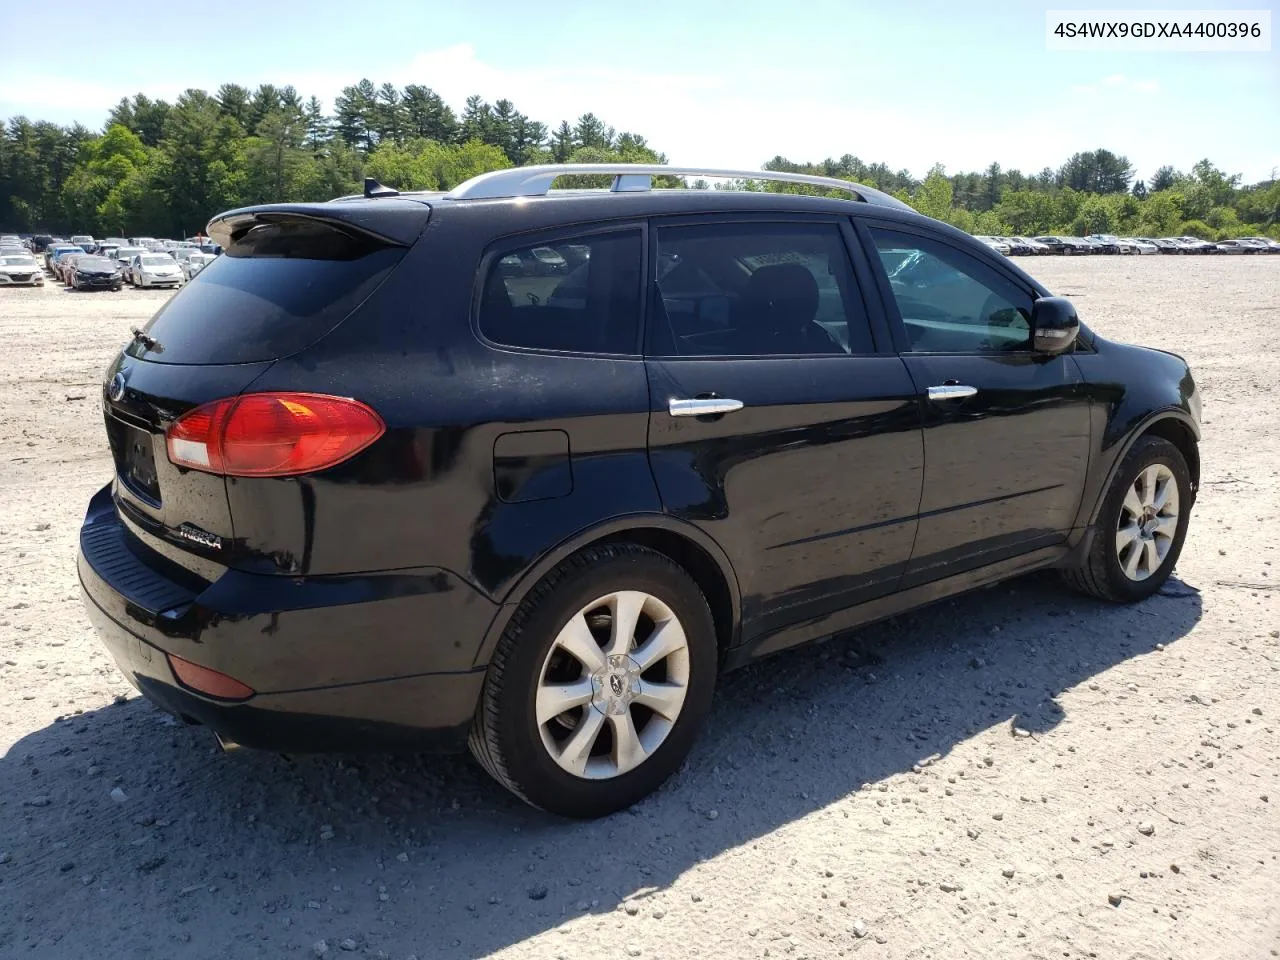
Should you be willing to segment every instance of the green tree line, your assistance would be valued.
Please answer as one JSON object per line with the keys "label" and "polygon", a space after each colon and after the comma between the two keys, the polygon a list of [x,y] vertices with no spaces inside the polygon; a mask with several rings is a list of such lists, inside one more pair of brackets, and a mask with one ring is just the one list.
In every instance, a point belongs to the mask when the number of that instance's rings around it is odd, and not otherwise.
{"label": "green tree line", "polygon": [[1030,236],[1052,234],[1080,236],[1095,233],[1158,237],[1192,235],[1205,239],[1221,239],[1246,235],[1267,235],[1280,239],[1280,181],[1275,178],[1245,186],[1240,175],[1228,175],[1204,158],[1187,173],[1166,165],[1155,171],[1149,181],[1137,179],[1127,158],[1104,149],[1076,153],[1060,167],[1029,175],[993,163],[983,172],[948,175],[944,166],[937,163],[920,182],[906,170],[892,171],[883,164],[868,165],[851,155],[816,163],[793,163],[780,156],[766,163],[765,168],[850,179],[891,193],[923,213],[974,234]]}
{"label": "green tree line", "polygon": [[[215,93],[190,88],[172,103],[138,94],[114,106],[101,133],[18,116],[0,124],[0,230],[32,232],[183,236],[196,232],[218,211],[245,204],[279,201],[319,201],[358,191],[366,175],[401,189],[446,189],[478,173],[514,165],[578,162],[665,162],[641,134],[617,131],[592,112],[553,127],[520,113],[512,101],[469,97],[459,114],[428,86],[378,84],[366,79],[344,89],[328,114],[317,97],[304,98],[293,86],[223,84]],[[1259,232],[1280,236],[1280,183],[1274,180],[1246,186],[1205,159],[1185,173],[1163,166],[1146,181],[1137,180],[1127,159],[1103,149],[1075,154],[1060,167],[1029,175],[993,164],[982,172],[950,175],[938,164],[922,178],[850,155],[817,163],[793,163],[778,155],[765,167],[853,179],[895,194],[921,211],[975,233],[1016,234],[1109,232],[1160,236],[1187,233],[1213,238]],[[666,177],[658,185],[678,185]]]}

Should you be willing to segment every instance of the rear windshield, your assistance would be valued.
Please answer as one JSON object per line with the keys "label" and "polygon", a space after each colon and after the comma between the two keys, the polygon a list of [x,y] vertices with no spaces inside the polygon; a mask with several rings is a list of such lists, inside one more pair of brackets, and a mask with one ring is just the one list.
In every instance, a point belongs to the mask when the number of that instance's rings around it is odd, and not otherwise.
{"label": "rear windshield", "polygon": [[139,338],[128,345],[127,354],[155,362],[181,364],[212,364],[256,362],[284,357],[301,350],[333,329],[377,288],[404,256],[405,248],[390,246],[307,220],[258,225],[225,249],[159,310],[144,330],[156,344],[148,349]]}

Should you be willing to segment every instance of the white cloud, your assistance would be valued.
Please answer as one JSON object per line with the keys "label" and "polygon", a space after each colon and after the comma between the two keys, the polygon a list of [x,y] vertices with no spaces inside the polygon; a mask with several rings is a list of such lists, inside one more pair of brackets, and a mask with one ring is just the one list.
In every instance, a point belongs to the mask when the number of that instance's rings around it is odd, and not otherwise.
{"label": "white cloud", "polygon": [[591,111],[619,130],[639,132],[674,162],[704,166],[757,167],[782,149],[792,159],[817,159],[862,143],[867,159],[882,159],[901,166],[920,164],[920,155],[932,154],[934,138],[927,117],[912,111],[851,105],[857,98],[820,98],[812,93],[822,85],[767,68],[732,77],[687,73],[654,73],[622,69],[567,66],[505,69],[482,61],[469,43],[424,53],[385,78],[399,85],[415,81],[429,85],[457,110],[468,95],[477,93],[490,101],[503,96],[513,99],[520,111],[551,126]]}

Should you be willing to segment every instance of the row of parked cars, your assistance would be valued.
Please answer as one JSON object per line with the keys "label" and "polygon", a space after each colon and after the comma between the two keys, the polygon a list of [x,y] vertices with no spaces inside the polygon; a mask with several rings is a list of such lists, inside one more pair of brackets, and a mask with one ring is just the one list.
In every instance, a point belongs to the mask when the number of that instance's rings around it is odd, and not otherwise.
{"label": "row of parked cars", "polygon": [[51,237],[44,247],[45,268],[52,277],[69,287],[80,290],[101,289],[120,290],[126,283],[138,288],[179,286],[198,273],[222,251],[217,245],[196,239],[184,241],[159,240],[145,237],[95,239],[91,237],[74,236],[65,241]]}
{"label": "row of parked cars", "polygon": [[1247,237],[1216,242],[1207,241],[1191,236],[1161,238],[1121,237],[1109,234],[1096,234],[1083,237],[1056,236],[1022,237],[981,236],[974,237],[1006,256],[1041,255],[1132,254],[1148,255],[1163,254],[1249,254],[1280,253],[1280,242],[1266,237]]}

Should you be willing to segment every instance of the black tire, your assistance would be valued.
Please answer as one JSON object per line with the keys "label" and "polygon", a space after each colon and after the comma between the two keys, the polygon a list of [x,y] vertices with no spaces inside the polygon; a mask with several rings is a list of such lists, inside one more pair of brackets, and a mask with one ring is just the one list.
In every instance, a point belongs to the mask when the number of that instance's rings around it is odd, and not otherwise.
{"label": "black tire", "polygon": [[[1161,588],[1175,567],[1185,539],[1193,502],[1190,472],[1183,454],[1174,444],[1162,438],[1147,436],[1139,439],[1125,456],[1103,500],[1089,554],[1081,567],[1062,571],[1066,582],[1076,590],[1099,599],[1121,603],[1132,603],[1148,598]],[[1116,535],[1125,496],[1142,471],[1153,464],[1162,464],[1170,470],[1177,484],[1179,506],[1176,529],[1169,550],[1157,570],[1144,580],[1133,580],[1124,573],[1116,549]]]}
{"label": "black tire", "polygon": [[[604,816],[628,807],[654,791],[675,772],[686,757],[709,711],[717,672],[718,653],[713,619],[704,595],[682,567],[663,554],[635,544],[619,543],[584,549],[555,568],[531,592],[513,616],[491,660],[469,740],[471,753],[498,782],[535,807],[566,817],[584,819]],[[543,744],[535,712],[535,698],[542,668],[561,628],[586,604],[617,590],[642,590],[666,604],[680,621],[689,647],[689,679],[685,702],[665,739],[638,767],[609,779],[585,780],[561,768]]]}

